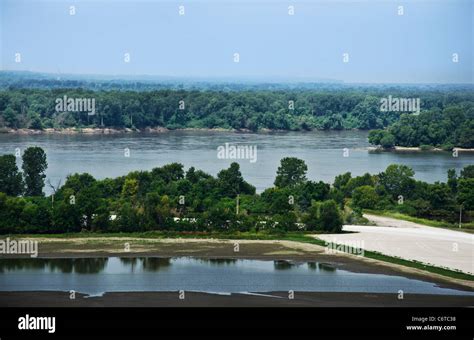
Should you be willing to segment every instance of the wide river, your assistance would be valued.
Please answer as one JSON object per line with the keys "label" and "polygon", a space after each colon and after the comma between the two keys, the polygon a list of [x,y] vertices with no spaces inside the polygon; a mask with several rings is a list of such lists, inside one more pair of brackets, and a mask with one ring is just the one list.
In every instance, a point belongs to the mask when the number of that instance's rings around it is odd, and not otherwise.
{"label": "wide river", "polygon": [[186,257],[168,258],[145,257],[141,258],[126,258],[113,257],[107,258],[25,259],[0,259],[0,291],[35,291],[39,290],[58,291],[74,291],[94,295],[106,292],[129,291],[177,291],[181,290],[220,293],[287,291],[334,292],[362,292],[397,293],[401,290],[407,293],[455,295],[474,295],[474,292],[443,288],[432,283],[398,276],[352,272],[336,268],[329,264],[313,262],[302,262],[218,259],[203,259]]}
{"label": "wide river", "polygon": [[[372,152],[368,150],[367,131],[331,131],[268,133],[261,134],[199,131],[175,131],[157,134],[82,135],[22,135],[0,134],[0,154],[13,153],[17,150],[23,151],[26,147],[34,145],[40,146],[46,150],[48,159],[47,178],[55,185],[69,174],[87,172],[99,179],[123,175],[134,170],[147,170],[173,162],[181,162],[186,168],[193,166],[214,175],[233,161],[239,162],[245,179],[256,187],[259,192],[272,186],[280,159],[290,156],[304,159],[308,166],[308,178],[312,180],[320,180],[332,182],[336,175],[349,171],[354,175],[360,175],[366,172],[375,174],[385,170],[388,165],[395,163],[409,165],[416,173],[416,178],[430,182],[446,181],[447,171],[451,167],[459,170],[466,165],[474,164],[474,153],[460,153],[458,157],[454,157],[448,152]],[[257,147],[256,162],[247,159],[234,160],[218,158],[217,148],[226,144]],[[46,186],[45,191],[49,193],[50,189]]]}

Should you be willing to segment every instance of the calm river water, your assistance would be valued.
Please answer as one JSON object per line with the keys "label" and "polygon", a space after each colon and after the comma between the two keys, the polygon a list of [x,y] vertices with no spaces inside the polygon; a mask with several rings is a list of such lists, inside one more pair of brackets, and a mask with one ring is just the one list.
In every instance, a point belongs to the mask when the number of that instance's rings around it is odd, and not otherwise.
{"label": "calm river water", "polygon": [[273,261],[216,259],[212,260],[185,257],[171,258],[124,258],[113,257],[109,258],[43,259],[0,259],[0,291],[32,291],[36,290],[67,291],[71,290],[92,295],[115,291],[195,291],[219,293],[287,291],[348,292],[380,292],[397,294],[400,289],[407,293],[461,295],[474,295],[474,293],[438,287],[432,283],[395,276],[377,274],[355,273],[335,268],[328,264],[312,262],[293,263],[285,261]]}
{"label": "calm river water", "polygon": [[[421,152],[405,153],[383,152],[368,152],[367,131],[330,131],[271,133],[254,134],[246,133],[195,131],[176,131],[158,134],[83,135],[23,135],[0,134],[0,154],[14,153],[17,148],[24,150],[27,146],[36,145],[43,147],[47,153],[49,166],[47,172],[47,176],[55,186],[69,174],[87,172],[98,178],[114,177],[126,174],[134,170],[146,170],[173,162],[181,162],[186,168],[194,166],[215,176],[219,170],[227,167],[234,159],[218,159],[217,148],[227,144],[257,146],[257,160],[253,163],[246,159],[238,160],[245,179],[255,186],[259,192],[272,185],[281,158],[291,156],[298,157],[305,160],[308,166],[308,177],[312,180],[320,180],[332,182],[336,175],[349,171],[354,175],[360,175],[366,172],[375,173],[381,172],[390,164],[397,163],[409,165],[416,171],[416,178],[430,182],[445,181],[448,168],[459,169],[474,162],[474,154],[460,153],[456,159],[448,152]],[[125,148],[130,150],[129,157],[125,157]],[[348,157],[344,157],[344,148],[348,148]]]}

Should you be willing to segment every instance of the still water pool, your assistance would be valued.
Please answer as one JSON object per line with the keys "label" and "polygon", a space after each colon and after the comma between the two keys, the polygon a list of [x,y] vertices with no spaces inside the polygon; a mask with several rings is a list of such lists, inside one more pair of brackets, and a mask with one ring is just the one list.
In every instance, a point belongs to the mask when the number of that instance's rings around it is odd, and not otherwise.
{"label": "still water pool", "polygon": [[396,293],[401,289],[405,293],[463,295],[474,295],[474,292],[461,291],[439,287],[432,283],[403,277],[378,274],[356,273],[336,268],[329,264],[313,262],[301,262],[221,259],[203,259],[186,257],[168,258],[149,257],[129,258],[111,257],[107,258],[17,259],[0,259],[0,291],[35,291],[39,290],[60,291],[75,291],[92,295],[115,291],[177,291],[181,290],[220,293],[286,291],[341,292],[361,292]]}

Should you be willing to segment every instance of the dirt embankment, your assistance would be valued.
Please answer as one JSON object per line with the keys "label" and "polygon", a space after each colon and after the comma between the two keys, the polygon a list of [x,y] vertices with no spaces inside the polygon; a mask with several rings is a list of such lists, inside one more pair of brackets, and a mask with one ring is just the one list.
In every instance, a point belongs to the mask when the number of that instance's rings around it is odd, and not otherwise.
{"label": "dirt embankment", "polygon": [[75,299],[70,299],[70,292],[54,292],[37,291],[33,292],[0,292],[0,305],[6,307],[470,307],[474,306],[474,297],[470,296],[405,294],[403,299],[398,299],[397,294],[379,293],[350,293],[328,292],[294,292],[293,299],[289,298],[288,292],[272,292],[248,294],[235,294],[223,295],[194,292],[185,292],[184,299],[180,299],[179,292],[116,292],[106,293],[102,296],[86,298],[83,294],[76,293]]}

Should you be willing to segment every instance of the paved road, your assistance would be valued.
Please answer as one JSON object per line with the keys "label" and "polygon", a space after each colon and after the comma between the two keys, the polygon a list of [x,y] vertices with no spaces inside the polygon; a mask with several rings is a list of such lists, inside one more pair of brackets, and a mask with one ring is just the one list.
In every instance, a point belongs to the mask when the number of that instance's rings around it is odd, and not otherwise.
{"label": "paved road", "polygon": [[377,226],[368,226],[346,225],[342,230],[356,232],[347,234],[317,235],[322,239],[339,243],[349,243],[367,250],[377,251],[384,254],[419,261],[437,266],[460,270],[467,273],[474,273],[474,234],[426,226],[415,223],[384,217],[366,214],[365,217],[377,224]]}

